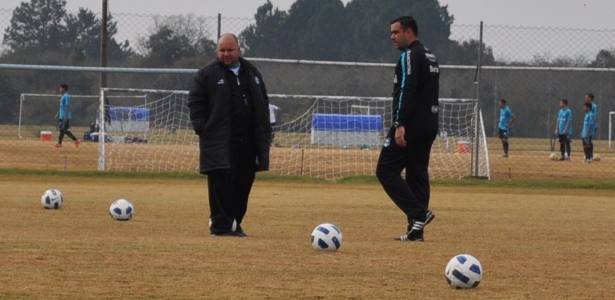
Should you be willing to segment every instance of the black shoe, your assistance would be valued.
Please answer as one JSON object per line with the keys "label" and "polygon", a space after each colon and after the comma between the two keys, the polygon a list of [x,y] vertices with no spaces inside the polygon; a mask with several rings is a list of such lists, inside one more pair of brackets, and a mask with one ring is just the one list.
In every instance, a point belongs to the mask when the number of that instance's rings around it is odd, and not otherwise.
{"label": "black shoe", "polygon": [[248,236],[242,231],[229,231],[227,232],[223,232],[211,233],[211,236],[214,237],[238,237],[243,238]]}
{"label": "black shoe", "polygon": [[420,230],[412,229],[405,234],[404,234],[398,237],[395,237],[394,240],[401,241],[420,241],[420,242],[424,241],[423,235],[423,231],[422,229]]}
{"label": "black shoe", "polygon": [[436,216],[431,210],[427,210],[426,214],[425,223],[424,225],[428,225],[430,223],[434,220]]}

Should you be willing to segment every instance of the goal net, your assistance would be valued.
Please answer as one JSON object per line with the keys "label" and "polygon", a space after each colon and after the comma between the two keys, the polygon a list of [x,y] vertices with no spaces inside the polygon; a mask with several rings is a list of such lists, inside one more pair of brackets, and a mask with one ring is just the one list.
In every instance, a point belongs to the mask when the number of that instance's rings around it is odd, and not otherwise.
{"label": "goal net", "polygon": [[[21,139],[37,139],[41,138],[41,134],[46,132],[53,137],[57,137],[57,125],[56,115],[59,109],[59,100],[62,95],[56,94],[30,93],[21,93],[19,100],[19,105],[17,129],[17,136]],[[71,106],[70,108],[72,117],[71,122],[72,131],[80,138],[84,133],[93,131],[97,121],[100,95],[71,95]],[[145,95],[136,95],[111,96],[110,101],[114,102],[118,101],[127,105],[134,105],[146,102]]]}
{"label": "goal net", "polygon": [[[279,107],[271,152],[271,174],[292,176],[309,176],[333,180],[351,176],[373,176],[381,147],[391,123],[391,99],[378,97],[323,96],[270,94],[270,102]],[[99,169],[117,171],[192,172],[198,169],[198,138],[193,133],[187,105],[188,91],[175,91],[132,89],[108,89],[101,90],[101,100],[112,96],[140,94],[146,95],[147,102],[141,105],[116,107],[106,104],[101,114],[106,120],[101,129],[99,152]],[[461,178],[471,176],[489,177],[489,165],[485,133],[477,101],[465,99],[440,99],[440,132],[433,146],[430,170],[433,179]]]}

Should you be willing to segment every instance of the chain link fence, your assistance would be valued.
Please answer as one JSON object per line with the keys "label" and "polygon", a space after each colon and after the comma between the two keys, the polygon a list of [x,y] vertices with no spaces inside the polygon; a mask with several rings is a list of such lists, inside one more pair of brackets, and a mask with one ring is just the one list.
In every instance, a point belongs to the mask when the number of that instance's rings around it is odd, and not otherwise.
{"label": "chain link fence", "polygon": [[[484,118],[491,164],[491,177],[498,179],[547,179],[552,178],[615,179],[615,156],[608,146],[609,111],[615,111],[615,52],[615,30],[597,30],[566,28],[545,28],[485,25],[482,75],[480,79],[480,104]],[[390,64],[359,64],[335,62],[315,62],[260,60],[256,63],[263,73],[270,93],[282,94],[381,97],[390,95],[394,72]],[[135,56],[115,65],[130,67],[143,67],[143,56],[153,49],[148,48],[148,39],[165,24],[194,37],[214,40],[219,31],[239,34],[255,21],[251,18],[235,18],[212,16],[163,16],[113,13],[113,19],[117,24],[116,41],[128,41]],[[59,82],[70,82],[74,94],[98,95],[98,74],[90,72],[68,72],[12,70],[1,69],[0,74],[0,101],[4,116],[0,123],[0,141],[4,140],[3,151],[10,148],[8,141],[17,136],[14,126],[18,118],[18,105],[21,93],[52,93]],[[476,25],[455,25],[451,27],[451,43],[441,75],[441,98],[476,98],[475,69],[480,28]],[[149,88],[183,90],[188,89],[192,80],[190,74],[160,74],[116,73],[108,75],[108,86],[120,88]],[[571,161],[558,162],[550,160],[550,154],[560,147],[552,138],[560,99],[568,99],[573,112],[573,124],[574,130]],[[595,139],[595,151],[601,159],[590,164],[584,163],[580,137],[583,115],[583,96],[592,92],[599,107],[598,130]],[[512,128],[510,157],[501,157],[502,147],[497,137],[498,101],[502,98],[507,100],[516,118]],[[279,122],[289,122],[302,113],[309,104],[293,106],[282,102]],[[29,59],[18,60],[8,54],[8,46],[2,42],[0,63],[25,63]],[[214,55],[185,61],[175,67],[196,68],[205,64]],[[12,10],[0,10],[0,30],[4,34],[12,15]],[[64,169],[88,169],[96,164],[78,164],[65,157]],[[0,167],[15,166],[5,162],[0,157]],[[37,57],[31,56],[32,63],[41,63]],[[52,58],[41,62],[54,65]],[[23,150],[14,147],[13,152]],[[91,120],[82,120],[83,125]]]}

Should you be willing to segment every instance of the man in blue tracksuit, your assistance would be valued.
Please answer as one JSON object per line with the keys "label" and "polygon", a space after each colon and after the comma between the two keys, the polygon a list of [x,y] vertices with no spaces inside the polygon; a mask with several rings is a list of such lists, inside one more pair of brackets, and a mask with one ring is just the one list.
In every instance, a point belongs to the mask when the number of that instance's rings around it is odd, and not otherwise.
{"label": "man in blue tracksuit", "polygon": [[[379,157],[376,174],[386,193],[405,214],[408,222],[407,231],[394,239],[401,241],[423,241],[424,227],[434,219],[434,214],[429,210],[430,186],[428,172],[431,148],[438,131],[439,67],[436,56],[417,39],[418,28],[414,18],[407,16],[396,19],[390,23],[391,40],[401,52],[395,70],[393,112],[393,123],[388,133]],[[404,168],[406,173],[405,180],[400,176]]]}
{"label": "man in blue tracksuit", "polygon": [[504,151],[503,157],[507,158],[509,151],[509,144],[508,140],[510,135],[510,128],[515,119],[513,114],[505,99],[501,99],[500,101],[499,124],[498,122],[499,138],[501,139],[503,147],[503,153]]}
{"label": "man in blue tracksuit", "polygon": [[596,138],[597,137],[599,121],[599,113],[598,106],[594,101],[594,97],[593,93],[587,93],[585,97],[585,103],[590,103],[591,105],[591,111],[593,115],[594,120],[594,124],[593,129],[592,138]]}
{"label": "man in blue tracksuit", "polygon": [[560,160],[570,160],[571,146],[571,138],[573,133],[572,126],[572,111],[568,106],[568,102],[565,98],[560,101],[560,109],[558,113],[558,117],[557,121],[555,134],[557,134],[559,138],[561,156]]}
{"label": "man in blue tracksuit", "polygon": [[63,138],[65,134],[75,141],[75,146],[79,148],[80,141],[74,136],[70,130],[70,121],[72,117],[70,108],[72,97],[68,92],[68,84],[61,84],[58,88],[60,94],[62,94],[60,101],[59,109],[56,116],[58,121],[59,135],[58,142],[55,147],[62,147]]}
{"label": "man in blue tracksuit", "polygon": [[585,117],[584,115],[583,125],[581,133],[582,142],[585,155],[585,162],[590,163],[593,159],[593,143],[592,139],[595,131],[595,117],[592,111],[592,103],[586,101],[584,104]]}

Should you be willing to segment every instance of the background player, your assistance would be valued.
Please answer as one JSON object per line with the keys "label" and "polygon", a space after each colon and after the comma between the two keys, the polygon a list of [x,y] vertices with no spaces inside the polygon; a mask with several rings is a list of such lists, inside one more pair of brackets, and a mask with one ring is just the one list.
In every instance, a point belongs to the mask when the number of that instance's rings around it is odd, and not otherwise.
{"label": "background player", "polygon": [[509,154],[509,139],[511,126],[515,119],[515,117],[507,103],[505,99],[501,99],[499,106],[500,107],[498,128],[499,130],[499,137],[501,140],[503,148],[503,153],[504,151],[503,157],[507,158]]}
{"label": "background player", "polygon": [[61,95],[59,109],[56,115],[58,123],[59,133],[58,142],[55,146],[58,148],[62,146],[63,139],[65,134],[71,138],[75,143],[75,147],[79,147],[80,143],[80,140],[76,138],[70,130],[70,121],[72,118],[72,114],[70,108],[72,97],[68,92],[69,88],[67,84],[59,84],[58,90]]}
{"label": "background player", "polygon": [[595,117],[592,111],[592,102],[584,102],[584,111],[585,113],[583,121],[583,125],[581,133],[582,142],[585,156],[585,162],[589,163],[593,161],[593,135],[595,131]]}
{"label": "background player", "polygon": [[565,98],[559,101],[560,109],[558,115],[557,124],[555,133],[559,136],[560,148],[561,156],[560,161],[566,160],[570,160],[571,148],[571,144],[570,140],[572,136],[572,111],[568,106],[568,102]]}

